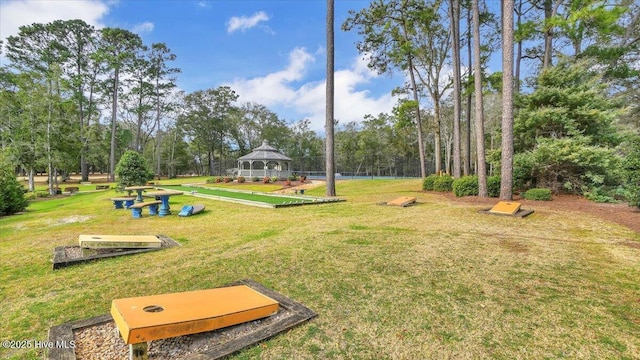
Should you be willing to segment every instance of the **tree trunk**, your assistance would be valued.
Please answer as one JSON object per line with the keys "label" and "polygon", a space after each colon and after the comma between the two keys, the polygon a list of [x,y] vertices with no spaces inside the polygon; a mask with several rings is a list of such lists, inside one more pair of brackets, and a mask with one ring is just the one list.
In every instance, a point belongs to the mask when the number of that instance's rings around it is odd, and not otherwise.
{"label": "tree trunk", "polygon": [[208,153],[208,175],[210,176],[214,176],[215,172],[215,166],[214,162],[215,150],[210,150]]}
{"label": "tree trunk", "polygon": [[461,101],[460,49],[459,20],[460,5],[458,0],[450,0],[450,9],[452,45],[453,75],[453,99],[454,103],[453,126],[453,176],[458,179],[461,175],[461,170],[460,127]]}
{"label": "tree trunk", "polygon": [[471,10],[469,7],[467,14],[467,52],[469,64],[469,75],[467,79],[467,86],[466,113],[466,122],[465,145],[466,154],[464,159],[463,174],[466,176],[471,174],[471,110],[472,92],[470,91],[471,85],[471,70],[473,65],[472,56],[472,46],[471,35],[472,29]]}
{"label": "tree trunk", "polygon": [[[515,86],[514,91],[519,94],[520,91],[520,75],[521,71],[520,69],[522,57],[522,49],[523,41],[519,40],[517,44],[516,56],[515,61],[515,76],[514,80]],[[517,21],[517,28],[519,29],[521,25],[522,11],[522,4],[524,0],[519,0],[518,5],[517,18],[516,23]]]}
{"label": "tree trunk", "polygon": [[[543,6],[544,4],[544,25],[545,29],[544,34],[544,47],[543,64],[543,68],[546,68],[552,65],[553,36],[552,27],[549,23],[549,21],[553,15],[552,0],[545,0]],[[504,14],[504,7],[503,12]]]}
{"label": "tree trunk", "polygon": [[114,182],[115,180],[115,162],[116,140],[116,120],[117,112],[118,90],[119,72],[116,68],[114,75],[112,106],[111,129],[110,152],[109,177],[109,181]]}
{"label": "tree trunk", "polygon": [[335,181],[334,141],[334,43],[334,0],[327,0],[326,27],[327,56],[326,65],[326,116],[325,120],[326,142],[326,196],[336,196]]}
{"label": "tree trunk", "polygon": [[512,200],[513,194],[513,155],[514,151],[513,142],[513,79],[513,51],[514,33],[513,22],[514,0],[503,0],[502,14],[503,20],[502,48],[503,88],[502,111],[502,124],[501,185],[500,198],[504,200]]}
{"label": "tree trunk", "polygon": [[29,166],[28,173],[28,188],[30,192],[34,192],[35,190],[35,171],[33,167],[34,166]]}
{"label": "tree trunk", "polygon": [[409,70],[411,84],[413,91],[413,96],[416,103],[416,126],[418,141],[418,145],[421,169],[421,177],[424,178],[427,176],[426,171],[426,166],[424,144],[422,126],[421,116],[419,102],[419,97],[416,85],[413,65],[413,61],[411,57],[409,59]]}
{"label": "tree trunk", "polygon": [[434,102],[434,115],[436,124],[435,137],[434,151],[435,159],[435,173],[440,175],[442,171],[442,153],[441,132],[440,109],[440,104],[439,100]]}
{"label": "tree trunk", "polygon": [[475,119],[476,141],[477,163],[478,187],[478,197],[488,197],[487,181],[486,176],[486,166],[484,142],[484,126],[482,80],[481,57],[480,28],[479,0],[473,0],[472,6],[473,8],[473,26],[474,48],[474,65],[475,109]]}

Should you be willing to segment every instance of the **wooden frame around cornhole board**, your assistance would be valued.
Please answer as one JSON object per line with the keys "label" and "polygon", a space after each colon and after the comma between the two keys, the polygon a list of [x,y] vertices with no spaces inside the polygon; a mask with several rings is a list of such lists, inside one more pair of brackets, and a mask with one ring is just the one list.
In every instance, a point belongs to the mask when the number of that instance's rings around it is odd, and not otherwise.
{"label": "wooden frame around cornhole board", "polygon": [[[61,269],[68,266],[90,261],[112,257],[136,254],[141,253],[160,250],[173,247],[181,246],[178,242],[167,236],[160,234],[152,236],[160,240],[161,244],[160,247],[146,248],[122,248],[100,249],[88,249],[85,251],[79,245],[58,246],[54,249],[53,260],[53,270]],[[69,257],[66,250],[70,248],[79,248],[82,253],[82,257]],[[87,252],[99,252],[88,256]]]}

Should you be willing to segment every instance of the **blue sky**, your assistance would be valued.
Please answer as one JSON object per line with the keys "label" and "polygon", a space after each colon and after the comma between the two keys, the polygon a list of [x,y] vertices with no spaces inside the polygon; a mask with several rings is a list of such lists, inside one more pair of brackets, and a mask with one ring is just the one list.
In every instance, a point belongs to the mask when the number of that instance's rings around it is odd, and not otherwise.
{"label": "blue sky", "polygon": [[[310,118],[313,130],[322,131],[324,121],[325,43],[326,0],[226,1],[132,0],[49,0],[43,1],[1,0],[0,5],[0,39],[18,33],[18,27],[36,22],[45,23],[58,19],[79,18],[97,27],[120,27],[138,33],[146,44],[163,41],[177,56],[176,66],[183,70],[178,77],[178,87],[187,92],[229,85],[240,95],[240,102],[255,102],[265,105],[288,122]],[[390,111],[397,100],[390,95],[392,89],[402,83],[402,74],[378,76],[370,71],[354,46],[359,37],[355,32],[342,32],[340,26],[348,16],[348,10],[359,10],[368,6],[369,1],[351,0],[337,0],[335,4],[336,46],[336,107],[335,116],[340,122],[361,121],[364,115]]]}

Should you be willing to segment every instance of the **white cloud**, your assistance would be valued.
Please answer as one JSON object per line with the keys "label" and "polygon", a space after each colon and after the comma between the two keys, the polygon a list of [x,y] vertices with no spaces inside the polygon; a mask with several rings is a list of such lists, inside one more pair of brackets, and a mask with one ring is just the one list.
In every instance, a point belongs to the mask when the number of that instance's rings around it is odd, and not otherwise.
{"label": "white cloud", "polygon": [[271,18],[263,11],[259,11],[261,12],[257,12],[250,17],[244,16],[236,17],[238,16],[231,17],[227,23],[227,32],[232,33],[239,30],[243,32],[256,26],[263,21],[267,21]]}
{"label": "white cloud", "polygon": [[[309,63],[314,62],[315,58],[303,48],[296,48],[289,55],[289,63],[286,69],[262,76],[249,79],[236,79],[231,83],[227,84],[239,94],[241,102],[256,102],[269,107],[281,107],[291,111],[300,117],[291,120],[309,119],[313,130],[323,132],[325,120],[326,79],[308,80],[300,86],[295,84],[305,81],[306,69]],[[389,113],[397,101],[390,93],[377,97],[371,95],[370,91],[358,88],[376,79],[377,75],[367,68],[365,59],[357,59],[349,69],[340,69],[335,72],[335,104],[334,115],[342,124],[353,121],[359,122],[363,120],[365,115],[370,114]]]}
{"label": "white cloud", "polygon": [[132,28],[132,32],[137,34],[148,33],[154,30],[154,24],[151,22],[147,21],[139,24],[137,24]]}
{"label": "white cloud", "polygon": [[33,0],[29,1],[23,0],[6,1],[4,0],[0,2],[0,39],[5,39],[9,36],[18,34],[20,26],[36,23],[47,23],[57,20],[63,20],[80,19],[98,28],[105,27],[101,20],[109,11],[109,6],[104,1],[88,0],[61,1],[49,0]]}
{"label": "white cloud", "polygon": [[257,102],[266,106],[292,102],[296,97],[296,90],[291,87],[288,83],[301,80],[305,73],[305,68],[308,63],[315,60],[304,48],[295,48],[289,55],[289,63],[286,69],[275,72],[262,77],[258,77],[250,79],[235,79],[229,86],[236,91],[247,101]]}

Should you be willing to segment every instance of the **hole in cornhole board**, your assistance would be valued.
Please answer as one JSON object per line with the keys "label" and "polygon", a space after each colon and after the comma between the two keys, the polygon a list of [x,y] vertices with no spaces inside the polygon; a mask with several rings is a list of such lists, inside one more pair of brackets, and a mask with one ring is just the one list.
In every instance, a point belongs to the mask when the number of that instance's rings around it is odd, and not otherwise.
{"label": "hole in cornhole board", "polygon": [[[258,292],[278,302],[280,306],[278,313],[269,317],[212,331],[160,340],[150,341],[148,345],[149,358],[168,359],[221,359],[302,324],[317,316],[315,312],[301,304],[250,279],[244,279],[225,286],[246,285]],[[110,358],[126,359],[130,350],[119,333],[111,315],[103,315],[96,317],[75,321],[52,327],[49,331],[49,341],[75,341],[75,348],[56,347],[47,354],[49,360],[96,359]]]}
{"label": "hole in cornhole board", "polygon": [[485,213],[494,215],[498,215],[518,217],[522,218],[529,215],[535,211],[531,210],[526,210],[521,208],[521,203],[515,202],[499,201],[493,208],[486,210],[482,210],[478,212]]}
{"label": "hole in cornhole board", "polygon": [[53,269],[55,270],[69,266],[95,260],[119,256],[129,255],[165,249],[181,245],[169,237],[161,235],[152,235],[160,240],[160,246],[153,248],[108,248],[84,249],[78,245],[59,246],[54,249],[53,264]]}

